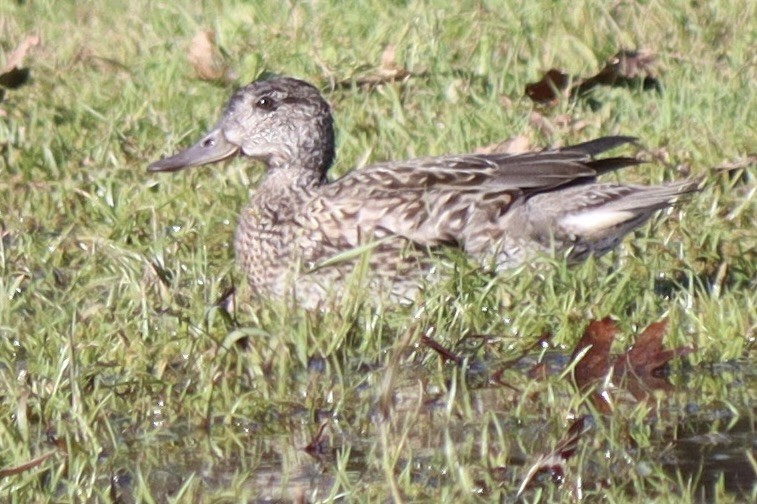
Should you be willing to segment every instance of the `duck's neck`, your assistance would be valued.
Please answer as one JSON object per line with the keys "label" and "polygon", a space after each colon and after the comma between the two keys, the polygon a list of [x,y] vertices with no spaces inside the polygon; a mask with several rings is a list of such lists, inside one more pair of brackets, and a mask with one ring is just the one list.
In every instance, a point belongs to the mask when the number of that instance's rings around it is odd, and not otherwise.
{"label": "duck's neck", "polygon": [[263,178],[256,191],[258,193],[265,193],[280,196],[285,193],[294,192],[311,189],[325,183],[325,171],[322,177],[318,172],[311,170],[296,169],[289,166],[273,166],[269,165]]}
{"label": "duck's neck", "polygon": [[279,187],[305,188],[320,185],[327,182],[326,174],[328,166],[324,161],[322,156],[311,156],[307,158],[296,156],[294,152],[286,152],[266,159],[266,174],[260,186],[274,184]]}
{"label": "duck's neck", "polygon": [[332,121],[330,115],[326,114],[317,121],[313,127],[304,128],[298,136],[295,145],[278,146],[265,161],[267,165],[267,178],[273,178],[280,184],[285,184],[295,187],[311,187],[326,183],[327,179],[326,174],[335,159],[335,139]]}
{"label": "duck's neck", "polygon": [[269,166],[263,179],[252,193],[245,213],[250,220],[250,224],[254,227],[271,228],[290,221],[294,216],[310,199],[315,189],[322,184],[314,172],[281,167],[273,169]]}

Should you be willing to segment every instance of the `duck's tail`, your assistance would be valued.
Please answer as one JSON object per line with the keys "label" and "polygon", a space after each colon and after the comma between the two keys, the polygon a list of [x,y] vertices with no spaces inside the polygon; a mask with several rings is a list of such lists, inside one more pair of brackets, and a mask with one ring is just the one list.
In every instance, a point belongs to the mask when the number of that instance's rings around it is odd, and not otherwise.
{"label": "duck's tail", "polygon": [[608,183],[580,185],[548,193],[536,195],[530,198],[523,209],[526,213],[530,234],[544,245],[546,240],[559,249],[570,250],[569,259],[580,260],[591,254],[600,255],[614,248],[625,235],[648,220],[656,211],[672,205],[680,197],[698,190],[702,180],[689,180],[656,186],[626,185]]}

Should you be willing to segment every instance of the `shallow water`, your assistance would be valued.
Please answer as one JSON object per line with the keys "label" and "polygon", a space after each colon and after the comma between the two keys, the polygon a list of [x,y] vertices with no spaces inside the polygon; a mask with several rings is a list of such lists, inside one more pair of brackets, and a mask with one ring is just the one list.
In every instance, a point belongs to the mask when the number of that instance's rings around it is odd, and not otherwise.
{"label": "shallow water", "polygon": [[711,500],[715,494],[715,487],[721,480],[726,492],[736,495],[749,496],[757,483],[755,472],[748,455],[757,453],[757,436],[755,432],[755,422],[757,418],[757,409],[736,416],[728,415],[731,419],[722,428],[713,430],[713,423],[702,420],[679,426],[678,436],[673,442],[672,451],[666,456],[665,469],[672,474],[680,474],[685,479],[696,478],[698,493],[704,500]]}
{"label": "shallow water", "polygon": [[[297,409],[275,428],[257,423],[213,426],[210,430],[164,425],[159,436],[128,440],[130,450],[116,450],[118,455],[102,454],[102,462],[112,468],[109,494],[119,502],[137,502],[135,491],[138,473],[143,475],[153,496],[161,500],[177,494],[190,476],[199,481],[195,490],[211,495],[248,496],[249,502],[314,501],[339,497],[339,478],[368,485],[385,477],[379,470],[380,437],[386,434],[396,442],[396,429],[412,416],[413,428],[403,441],[412,447],[412,460],[399,460],[398,467],[408,464],[412,482],[434,490],[450,484],[447,461],[442,451],[451,444],[459,449],[460,459],[475,465],[482,446],[481,426],[464,421],[457,422],[445,412],[449,405],[449,396],[432,386],[418,387],[420,369],[405,369],[395,391],[395,402],[391,420],[381,420],[374,406],[366,413],[371,416],[358,426],[345,424],[344,413],[319,412],[314,419],[311,413]],[[707,503],[715,497],[717,484],[729,495],[751,498],[757,479],[749,454],[757,452],[756,404],[701,405],[694,395],[686,398],[683,415],[661,410],[647,422],[655,432],[642,460],[630,460],[643,473],[651,453],[660,454],[657,461],[673,481],[691,482],[698,498]],[[522,398],[517,391],[501,387],[483,386],[469,390],[464,400],[477,416],[496,411],[487,427],[500,434],[489,436],[489,443],[501,438],[511,449],[500,467],[490,467],[487,477],[474,482],[475,493],[485,497],[494,491],[504,501],[514,501],[518,485],[536,454],[528,451],[553,430],[549,420],[525,424],[506,414]],[[748,361],[708,370],[713,381],[727,376],[730,384],[748,388],[753,398],[757,381]],[[608,477],[590,461],[583,475],[584,485],[590,491],[593,480]],[[685,384],[690,373],[702,374],[703,370],[690,369],[678,377]],[[558,368],[567,358],[555,355],[550,361]],[[370,404],[372,391],[368,388],[361,392]],[[596,423],[611,421],[602,416],[592,419]],[[491,479],[503,484],[492,489]],[[591,450],[591,439],[581,441]],[[319,436],[319,426],[326,426]]]}

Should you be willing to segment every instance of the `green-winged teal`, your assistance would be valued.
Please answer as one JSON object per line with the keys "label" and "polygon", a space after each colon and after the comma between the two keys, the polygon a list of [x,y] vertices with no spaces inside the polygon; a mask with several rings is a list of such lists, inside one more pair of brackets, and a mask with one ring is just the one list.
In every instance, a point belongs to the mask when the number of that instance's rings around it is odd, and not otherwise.
{"label": "green-winged teal", "polygon": [[591,254],[603,254],[617,245],[624,235],[647,220],[655,211],[670,205],[679,195],[696,190],[697,182],[687,181],[651,186],[596,182],[598,175],[638,163],[633,157],[594,158],[598,154],[635,140],[629,137],[607,137],[568,147],[516,155],[500,154],[465,154],[386,162],[367,166],[330,182],[326,174],[334,158],[334,132],[330,108],[316,87],[294,78],[274,78],[254,82],[238,90],[230,99],[217,125],[196,144],[173,156],[150,164],[148,171],[170,171],[220,161],[239,154],[264,162],[267,172],[240,215],[235,240],[237,258],[254,293],[267,297],[293,299],[309,309],[324,305],[342,286],[360,260],[356,251],[370,249],[365,260],[373,287],[385,289],[396,298],[409,299],[437,262],[429,259],[441,246],[459,247],[483,265],[499,270],[516,266],[539,253],[555,250],[566,253],[569,260],[579,260]]}

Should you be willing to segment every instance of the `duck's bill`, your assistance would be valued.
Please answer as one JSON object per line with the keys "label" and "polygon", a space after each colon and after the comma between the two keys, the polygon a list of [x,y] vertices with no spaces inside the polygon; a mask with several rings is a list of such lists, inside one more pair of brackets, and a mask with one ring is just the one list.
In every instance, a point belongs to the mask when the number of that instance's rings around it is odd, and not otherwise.
{"label": "duck's bill", "polygon": [[223,132],[220,128],[213,130],[194,145],[174,155],[152,163],[146,168],[150,172],[168,172],[177,171],[185,168],[217,162],[226,159],[235,155],[239,152],[239,147],[225,139]]}

